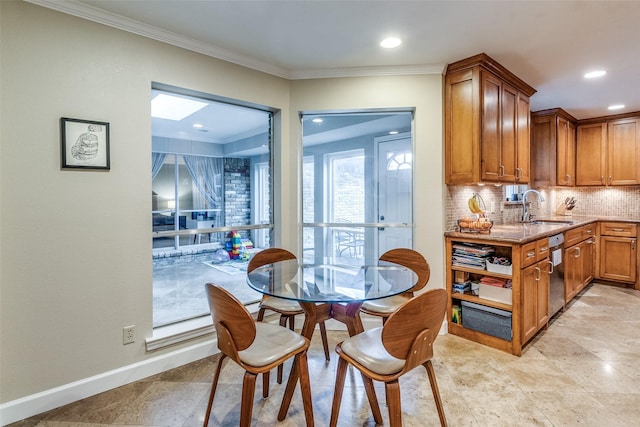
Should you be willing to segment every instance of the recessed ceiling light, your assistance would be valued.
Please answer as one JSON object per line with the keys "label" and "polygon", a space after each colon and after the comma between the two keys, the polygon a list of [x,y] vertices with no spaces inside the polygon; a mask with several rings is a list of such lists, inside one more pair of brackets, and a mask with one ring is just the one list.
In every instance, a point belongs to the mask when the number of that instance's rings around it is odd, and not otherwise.
{"label": "recessed ceiling light", "polygon": [[323,119],[321,118],[316,118],[312,119],[312,122],[317,123],[322,123],[323,121]]}
{"label": "recessed ceiling light", "polygon": [[205,126],[199,123],[195,123],[194,125],[193,123],[193,127],[199,129],[204,127]]}
{"label": "recessed ceiling light", "polygon": [[389,135],[394,135],[398,134],[398,131],[389,131]]}
{"label": "recessed ceiling light", "polygon": [[389,37],[381,41],[380,45],[384,48],[394,48],[399,46],[402,42],[399,38],[393,37]]}
{"label": "recessed ceiling light", "polygon": [[608,110],[616,110],[625,108],[625,105],[623,104],[617,104],[613,105],[610,105],[608,108]]}
{"label": "recessed ceiling light", "polygon": [[160,118],[178,121],[192,114],[208,105],[207,103],[180,97],[163,94],[158,94],[151,102],[152,111],[151,115],[156,118]]}
{"label": "recessed ceiling light", "polygon": [[585,78],[590,79],[604,76],[605,74],[606,76],[606,71],[604,70],[594,70],[596,71],[592,71],[585,74],[584,75]]}

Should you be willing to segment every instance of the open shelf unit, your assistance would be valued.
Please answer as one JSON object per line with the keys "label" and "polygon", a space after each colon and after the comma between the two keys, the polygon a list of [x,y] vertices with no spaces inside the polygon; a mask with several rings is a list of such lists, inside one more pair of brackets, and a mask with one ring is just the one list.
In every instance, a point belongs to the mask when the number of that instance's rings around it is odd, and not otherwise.
{"label": "open shelf unit", "polygon": [[[490,235],[483,236],[475,235],[471,238],[446,236],[446,279],[448,295],[448,305],[447,316],[450,333],[517,355],[521,354],[520,329],[520,280],[519,276],[520,266],[520,244],[491,240]],[[461,306],[462,301],[468,302],[511,313],[511,326],[512,336],[510,340],[505,339],[465,327],[460,323],[454,323],[452,315],[452,309],[454,305]],[[494,247],[496,255],[510,258],[512,262],[512,274],[504,274],[476,268],[454,265],[453,258],[453,246],[458,243],[470,243]],[[468,273],[471,278],[477,278],[485,276],[512,280],[512,299],[511,304],[491,300],[467,293],[462,294],[453,292],[454,277],[456,272]]]}

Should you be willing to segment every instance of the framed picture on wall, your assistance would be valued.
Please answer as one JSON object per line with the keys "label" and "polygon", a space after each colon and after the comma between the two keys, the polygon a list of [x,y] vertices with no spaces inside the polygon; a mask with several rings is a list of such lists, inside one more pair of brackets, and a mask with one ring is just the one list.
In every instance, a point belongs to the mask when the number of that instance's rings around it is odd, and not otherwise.
{"label": "framed picture on wall", "polygon": [[60,120],[61,132],[61,156],[63,169],[76,169],[74,168],[86,169],[109,170],[110,166],[109,137],[109,123],[62,117]]}

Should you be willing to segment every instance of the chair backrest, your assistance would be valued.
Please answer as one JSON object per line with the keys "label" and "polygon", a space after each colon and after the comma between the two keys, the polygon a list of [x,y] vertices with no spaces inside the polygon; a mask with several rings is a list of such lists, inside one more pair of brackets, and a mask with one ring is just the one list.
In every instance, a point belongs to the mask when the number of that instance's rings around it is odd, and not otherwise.
{"label": "chair backrest", "polygon": [[250,272],[259,267],[268,264],[279,261],[294,259],[296,259],[296,256],[288,250],[280,248],[267,248],[255,254],[251,259],[248,264],[247,271]]}
{"label": "chair backrest", "polygon": [[228,330],[236,350],[241,351],[249,347],[255,338],[256,330],[255,322],[251,315],[241,302],[225,289],[212,283],[207,283],[205,286],[212,317],[218,335],[219,347],[226,346],[229,344],[220,342],[227,333],[223,329]]}
{"label": "chair backrest", "polygon": [[415,272],[417,276],[416,282],[412,288],[406,292],[416,292],[425,287],[429,280],[430,276],[430,268],[428,263],[424,257],[418,252],[412,249],[406,248],[395,248],[386,252],[380,256],[380,260],[395,263],[403,266]]}
{"label": "chair backrest", "polygon": [[409,356],[417,337],[423,333],[426,342],[418,343],[422,348],[426,347],[430,348],[438,334],[444,318],[446,310],[447,292],[443,289],[432,289],[412,298],[405,303],[387,319],[383,326],[382,333],[382,341],[386,350],[396,358],[406,360]]}

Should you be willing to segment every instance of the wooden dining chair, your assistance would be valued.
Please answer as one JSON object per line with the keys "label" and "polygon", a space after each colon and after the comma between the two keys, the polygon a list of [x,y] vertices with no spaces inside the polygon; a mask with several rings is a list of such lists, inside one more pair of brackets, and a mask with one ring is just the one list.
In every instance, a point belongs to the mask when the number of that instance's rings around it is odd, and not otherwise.
{"label": "wooden dining chair", "polygon": [[396,248],[388,251],[381,255],[379,261],[386,261],[401,265],[413,271],[416,275],[417,279],[413,287],[401,294],[394,296],[375,300],[365,301],[360,309],[362,313],[371,315],[381,317],[384,324],[389,316],[399,308],[403,304],[413,297],[416,292],[424,288],[428,282],[430,277],[430,268],[428,263],[424,257],[418,252],[412,249],[404,248]]}
{"label": "wooden dining chair", "polygon": [[[241,302],[225,289],[212,283],[207,283],[205,286],[212,317],[217,334],[218,347],[221,353],[214,376],[203,426],[207,427],[220,374],[224,362],[228,357],[245,370],[242,389],[240,423],[241,427],[249,427],[252,419],[253,400],[257,375],[264,374],[293,357],[295,369],[299,375],[306,425],[310,427],[314,425],[308,368],[307,353],[310,344],[309,340],[285,327],[264,322],[255,322],[251,315]],[[284,410],[284,415],[288,409],[288,405]]]}
{"label": "wooden dining chair", "polygon": [[[295,301],[263,295],[259,307],[257,318],[258,321],[262,321],[264,317],[266,310],[270,310],[280,314],[279,325],[286,326],[288,321],[289,328],[294,331],[295,315],[305,314],[299,304]],[[249,273],[261,266],[284,260],[293,260],[297,259],[294,254],[285,249],[279,248],[267,248],[255,254],[248,264],[247,271]],[[329,351],[325,323],[320,321],[319,326],[326,360],[329,361]],[[277,372],[277,382],[281,385],[283,367],[278,365]],[[267,380],[268,376],[263,379]]]}
{"label": "wooden dining chair", "polygon": [[438,388],[434,370],[431,360],[433,356],[433,343],[438,334],[444,318],[446,309],[447,294],[444,289],[433,289],[410,299],[391,315],[382,327],[371,329],[349,338],[338,344],[336,348],[339,358],[330,423],[331,427],[336,426],[341,402],[343,389],[348,365],[352,365],[361,372],[368,398],[377,425],[383,422],[373,385],[373,380],[384,382],[391,427],[401,427],[402,421],[399,378],[419,365],[423,365],[427,372],[441,425],[447,425],[444,411]]}

